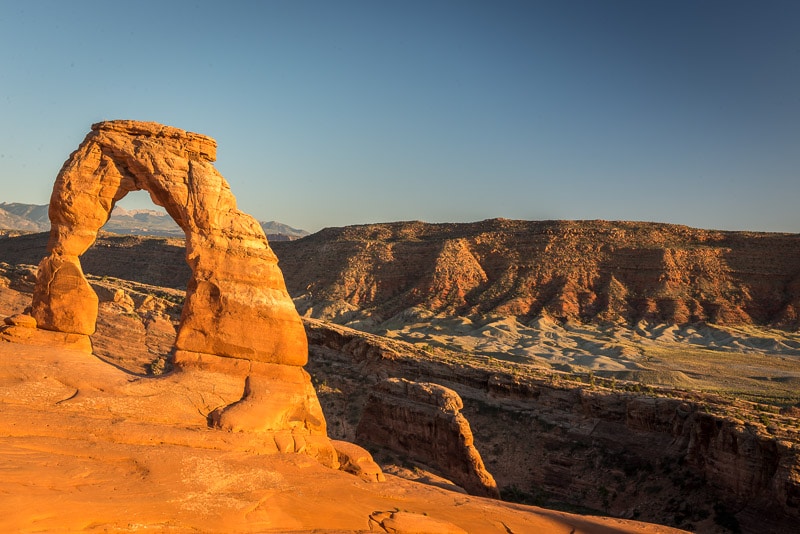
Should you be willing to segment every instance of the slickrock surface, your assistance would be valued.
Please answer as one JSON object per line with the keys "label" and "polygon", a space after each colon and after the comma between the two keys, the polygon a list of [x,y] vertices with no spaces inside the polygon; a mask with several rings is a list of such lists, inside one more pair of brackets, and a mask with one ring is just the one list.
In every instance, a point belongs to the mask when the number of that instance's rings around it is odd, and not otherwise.
{"label": "slickrock surface", "polygon": [[0,532],[119,532],[142,531],[185,533],[310,532],[441,532],[668,533],[676,530],[637,522],[579,516],[459,494],[387,476],[386,482],[378,484],[326,467],[305,454],[277,454],[283,442],[293,438],[290,431],[269,440],[252,433],[231,433],[207,427],[206,415],[216,406],[227,404],[241,395],[241,379],[206,367],[155,378],[136,377],[85,353],[56,347],[40,347],[0,341]]}
{"label": "slickrock surface", "polygon": [[497,484],[486,468],[479,452],[474,445],[472,432],[468,421],[461,413],[463,402],[456,392],[439,384],[414,382],[403,379],[389,378],[373,386],[362,414],[356,433],[357,440],[374,446],[385,447],[407,455],[416,456],[419,461],[437,468],[448,478],[471,494],[499,498]]}

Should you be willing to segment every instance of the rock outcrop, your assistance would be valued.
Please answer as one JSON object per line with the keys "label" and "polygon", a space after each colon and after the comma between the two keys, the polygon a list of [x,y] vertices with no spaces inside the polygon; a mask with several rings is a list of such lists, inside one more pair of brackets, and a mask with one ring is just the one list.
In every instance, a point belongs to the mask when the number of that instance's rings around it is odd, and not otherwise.
{"label": "rock outcrop", "polygon": [[394,450],[411,456],[425,464],[434,466],[446,476],[471,494],[499,498],[498,488],[493,477],[486,469],[474,442],[469,423],[461,413],[464,404],[456,391],[437,384],[413,382],[405,379],[389,378],[374,386],[366,403],[357,431],[358,441]]}
{"label": "rock outcrop", "polygon": [[[132,532],[213,533],[317,532],[336,533],[393,532],[404,534],[427,532],[600,532],[634,534],[678,533],[673,529],[635,522],[575,515],[460,494],[388,476],[384,484],[369,484],[347,473],[327,468],[303,454],[277,454],[278,448],[291,444],[291,433],[276,434],[272,441],[259,434],[222,432],[207,428],[204,406],[237,391],[241,395],[241,384],[229,374],[193,372],[171,373],[159,378],[135,377],[86,353],[50,346],[40,347],[0,341],[0,466],[0,532]],[[362,450],[345,447],[342,452],[354,465],[369,469]],[[14,318],[12,322],[31,324],[28,318]],[[0,315],[14,311],[0,306]],[[247,362],[241,359],[221,358],[230,362]],[[59,332],[34,330],[45,335]],[[201,387],[214,386],[213,394]]]}
{"label": "rock outcrop", "polygon": [[[132,191],[147,190],[155,204],[164,207],[186,235],[186,260],[191,270],[175,345],[175,365],[178,370],[206,369],[242,377],[244,394],[239,401],[217,407],[208,417],[215,426],[235,432],[291,432],[289,439],[275,439],[280,451],[306,452],[336,461],[336,452],[327,440],[325,421],[308,374],[301,368],[307,362],[308,350],[305,332],[263,231],[256,220],[239,210],[228,184],[212,165],[216,155],[216,142],[209,137],[150,122],[112,121],[95,124],[80,146],[65,163],[56,179],[49,206],[51,228],[46,257],[40,262],[31,310],[39,328],[74,335],[88,336],[95,331],[99,299],[84,275],[79,257],[93,244],[101,227],[107,222],[116,202]],[[134,306],[120,294],[116,305]]]}

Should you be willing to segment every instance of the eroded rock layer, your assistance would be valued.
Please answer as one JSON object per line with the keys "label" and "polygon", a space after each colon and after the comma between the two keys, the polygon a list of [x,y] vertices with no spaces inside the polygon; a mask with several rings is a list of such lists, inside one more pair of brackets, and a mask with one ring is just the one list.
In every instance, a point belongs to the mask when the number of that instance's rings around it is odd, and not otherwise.
{"label": "eroded rock layer", "polygon": [[500,498],[495,480],[485,467],[480,454],[474,444],[469,422],[461,413],[463,402],[456,392],[439,384],[414,382],[405,379],[389,378],[375,385],[369,397],[357,430],[357,438],[361,441],[396,450],[403,453],[412,454],[420,460],[441,470],[443,474],[472,494]]}
{"label": "eroded rock layer", "polygon": [[411,307],[418,307],[440,314],[464,316],[494,314],[530,319],[544,314],[560,320],[649,322],[681,324],[704,321],[720,324],[764,324],[793,327],[800,316],[800,234],[714,231],[667,224],[613,221],[522,221],[495,219],[465,224],[406,222],[328,228],[296,242],[275,244],[275,249],[287,274],[287,285],[303,315],[347,324],[368,318],[374,323],[386,320]]}

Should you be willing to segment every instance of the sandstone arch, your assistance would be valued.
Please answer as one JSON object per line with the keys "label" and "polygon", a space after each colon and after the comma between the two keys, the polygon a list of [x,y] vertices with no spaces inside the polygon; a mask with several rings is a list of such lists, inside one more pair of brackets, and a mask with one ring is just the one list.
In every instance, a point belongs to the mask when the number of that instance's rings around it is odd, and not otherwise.
{"label": "sandstone arch", "polygon": [[69,333],[90,334],[94,331],[97,313],[97,297],[83,276],[79,257],[88,249],[107,220],[116,202],[132,191],[147,190],[155,204],[162,206],[186,233],[186,259],[192,271],[175,346],[178,352],[206,354],[275,364],[304,365],[307,359],[307,342],[302,323],[289,296],[275,257],[258,222],[238,209],[228,184],[211,163],[216,159],[216,143],[212,138],[156,123],[120,120],[97,123],[62,168],[55,182],[49,206],[51,230],[47,256],[41,262],[31,310],[41,328]]}

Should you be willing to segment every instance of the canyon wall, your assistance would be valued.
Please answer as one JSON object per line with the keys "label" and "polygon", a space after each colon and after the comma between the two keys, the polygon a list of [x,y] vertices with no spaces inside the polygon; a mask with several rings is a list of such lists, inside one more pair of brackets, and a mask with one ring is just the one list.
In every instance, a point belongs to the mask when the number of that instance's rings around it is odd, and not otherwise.
{"label": "canyon wall", "polygon": [[433,355],[405,343],[314,320],[306,320],[310,344],[309,371],[315,379],[332,436],[352,440],[368,401],[367,387],[393,376],[439,384],[457,392],[465,404],[462,412],[471,425],[475,444],[505,498],[543,506],[582,507],[624,517],[637,518],[695,530],[726,523],[740,525],[744,532],[780,532],[792,528],[800,518],[800,435],[797,419],[759,405],[695,392],[661,389],[646,392],[625,381],[582,383],[566,373],[533,372],[522,375],[512,366],[498,361],[482,362],[441,354]]}
{"label": "canyon wall", "polygon": [[402,454],[413,457],[436,469],[471,494],[499,498],[498,488],[492,475],[486,470],[480,454],[474,445],[473,435],[468,420],[460,413],[464,403],[455,391],[437,384],[410,381],[405,379],[389,378],[375,385],[371,390],[356,431],[356,439],[374,446],[386,447]]}
{"label": "canyon wall", "polygon": [[368,316],[385,320],[414,305],[438,313],[465,316],[492,313],[528,318],[544,314],[557,319],[647,321],[678,324],[705,321],[722,324],[750,323],[797,327],[800,310],[800,234],[711,231],[658,223],[592,221],[517,221],[496,219],[466,224],[389,223],[326,229],[293,243],[276,243],[275,249],[286,273],[287,286],[303,314],[343,323]]}

